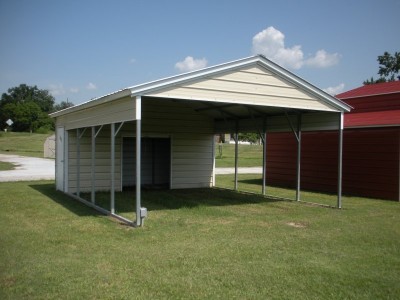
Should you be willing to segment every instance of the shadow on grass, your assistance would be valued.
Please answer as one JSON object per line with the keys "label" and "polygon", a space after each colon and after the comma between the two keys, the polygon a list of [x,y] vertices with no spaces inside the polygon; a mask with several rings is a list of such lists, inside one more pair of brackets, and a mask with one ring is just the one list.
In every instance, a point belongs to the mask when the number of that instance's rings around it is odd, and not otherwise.
{"label": "shadow on grass", "polygon": [[[195,208],[201,206],[217,206],[236,205],[275,202],[280,200],[267,198],[260,195],[251,194],[224,189],[216,188],[206,188],[202,189],[159,190],[142,190],[142,206],[147,208],[149,211],[166,210],[171,210],[183,208]],[[31,184],[30,187],[40,192],[47,197],[79,216],[100,215],[98,212],[63,193],[55,190],[54,184]],[[134,212],[136,201],[135,191],[115,192],[115,208],[117,214]],[[105,209],[110,210],[110,192],[96,192],[96,204]],[[89,194],[81,193],[82,198],[86,199]]]}
{"label": "shadow on grass", "polygon": [[92,216],[101,215],[100,213],[78,201],[59,191],[56,191],[54,183],[47,183],[43,184],[37,183],[39,184],[30,184],[29,187],[41,193],[45,196],[52,200],[56,203],[62,206],[75,214],[79,216]]}

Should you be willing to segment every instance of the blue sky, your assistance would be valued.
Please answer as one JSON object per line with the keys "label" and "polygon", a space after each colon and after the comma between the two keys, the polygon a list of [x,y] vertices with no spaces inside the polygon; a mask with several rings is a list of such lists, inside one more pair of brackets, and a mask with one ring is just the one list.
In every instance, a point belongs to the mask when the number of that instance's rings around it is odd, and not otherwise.
{"label": "blue sky", "polygon": [[177,74],[184,71],[222,63],[261,53],[315,85],[332,93],[344,91],[360,86],[365,79],[377,76],[378,67],[377,56],[386,51],[393,53],[400,50],[400,0],[362,1],[341,0],[333,1],[284,1],[222,1],[216,0],[188,1],[116,0],[108,1],[62,0],[0,0],[0,93],[6,92],[8,88],[24,83],[50,90],[58,102],[66,100],[78,104],[123,88]]}

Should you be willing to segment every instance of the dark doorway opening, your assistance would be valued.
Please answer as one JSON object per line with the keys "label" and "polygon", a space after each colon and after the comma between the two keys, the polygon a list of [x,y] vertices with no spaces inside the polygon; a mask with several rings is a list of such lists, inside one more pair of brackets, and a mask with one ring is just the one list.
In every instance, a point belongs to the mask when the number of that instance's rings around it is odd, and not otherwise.
{"label": "dark doorway opening", "polygon": [[[141,182],[143,188],[156,189],[168,189],[170,186],[171,151],[171,145],[170,138],[150,138],[146,137],[141,139]],[[123,137],[123,156],[122,167],[123,189],[126,190],[135,187],[136,183],[136,139],[133,137]]]}

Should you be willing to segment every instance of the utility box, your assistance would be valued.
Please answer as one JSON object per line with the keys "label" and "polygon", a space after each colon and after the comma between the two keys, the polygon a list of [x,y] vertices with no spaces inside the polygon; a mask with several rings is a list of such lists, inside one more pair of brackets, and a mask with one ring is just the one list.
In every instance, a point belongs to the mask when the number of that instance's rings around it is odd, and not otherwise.
{"label": "utility box", "polygon": [[140,210],[140,215],[141,219],[146,218],[147,216],[147,208],[143,207],[141,207]]}

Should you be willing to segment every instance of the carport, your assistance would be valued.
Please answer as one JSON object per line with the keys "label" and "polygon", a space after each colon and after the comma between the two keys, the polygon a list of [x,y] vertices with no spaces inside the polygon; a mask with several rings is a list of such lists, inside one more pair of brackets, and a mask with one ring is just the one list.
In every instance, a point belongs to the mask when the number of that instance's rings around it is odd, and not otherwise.
{"label": "carport", "polygon": [[[166,185],[169,189],[211,187],[215,184],[214,137],[215,133],[233,133],[236,141],[235,176],[235,188],[237,190],[238,132],[258,132],[263,140],[265,154],[268,132],[278,132],[291,131],[297,142],[297,185],[296,200],[300,201],[301,131],[339,130],[339,149],[337,206],[341,208],[341,186],[343,113],[350,110],[349,106],[260,55],[258,55],[128,88],[52,114],[56,121],[56,188],[100,211],[140,227],[148,211],[141,206],[141,186],[146,185]],[[136,222],[120,217],[115,211],[115,191],[120,191],[130,186],[136,187]],[[110,209],[104,209],[96,204],[96,191],[110,191]],[[90,193],[90,201],[81,197],[82,192]],[[263,193],[266,184],[264,174]],[[266,164],[264,160],[263,166],[265,175]]]}

